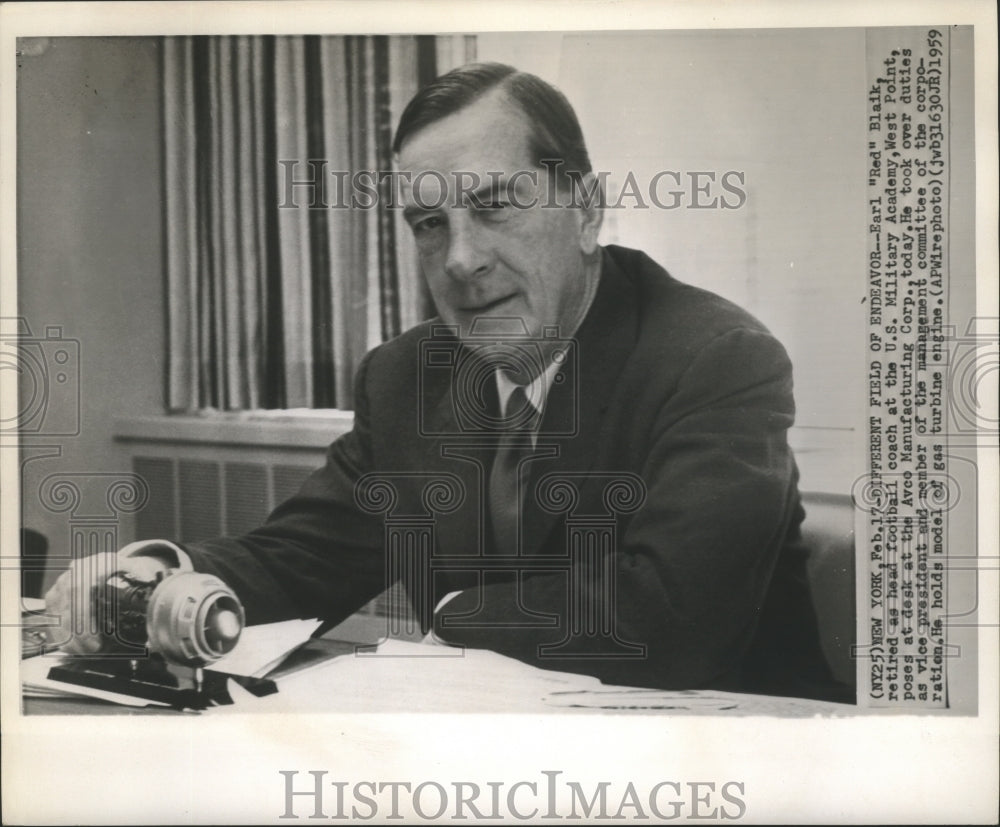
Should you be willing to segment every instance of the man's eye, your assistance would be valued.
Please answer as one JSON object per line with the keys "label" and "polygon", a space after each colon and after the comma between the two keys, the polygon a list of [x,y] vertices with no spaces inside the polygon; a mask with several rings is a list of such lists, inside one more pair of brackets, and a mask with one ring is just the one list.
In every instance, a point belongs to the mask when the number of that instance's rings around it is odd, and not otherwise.
{"label": "man's eye", "polygon": [[430,216],[418,221],[413,226],[414,233],[426,232],[435,229],[444,225],[444,219],[439,216]]}

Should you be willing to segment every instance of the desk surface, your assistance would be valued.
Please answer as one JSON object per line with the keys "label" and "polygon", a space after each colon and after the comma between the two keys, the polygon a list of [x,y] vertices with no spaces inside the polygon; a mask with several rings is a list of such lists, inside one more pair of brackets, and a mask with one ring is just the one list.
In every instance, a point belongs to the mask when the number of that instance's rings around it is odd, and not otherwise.
{"label": "desk surface", "polygon": [[[264,713],[441,713],[646,714],[804,717],[853,715],[861,711],[852,705],[704,690],[669,691],[606,685],[592,677],[538,669],[490,651],[458,649],[388,640],[374,652],[342,655],[278,679],[279,693],[257,699],[230,681],[234,705],[215,707],[198,714],[217,715]],[[123,706],[96,699],[77,697],[24,697],[23,711],[28,715],[167,715],[186,714],[160,706]]]}

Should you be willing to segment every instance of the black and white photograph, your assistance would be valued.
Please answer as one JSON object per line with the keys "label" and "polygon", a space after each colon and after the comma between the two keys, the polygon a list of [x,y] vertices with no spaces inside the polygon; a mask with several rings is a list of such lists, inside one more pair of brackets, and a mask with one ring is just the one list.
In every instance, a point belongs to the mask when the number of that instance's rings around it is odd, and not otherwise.
{"label": "black and white photograph", "polygon": [[25,3],[0,6],[0,273],[4,824],[533,821],[995,823],[998,788],[997,543],[998,366],[996,10],[988,3],[787,6],[666,3]]}

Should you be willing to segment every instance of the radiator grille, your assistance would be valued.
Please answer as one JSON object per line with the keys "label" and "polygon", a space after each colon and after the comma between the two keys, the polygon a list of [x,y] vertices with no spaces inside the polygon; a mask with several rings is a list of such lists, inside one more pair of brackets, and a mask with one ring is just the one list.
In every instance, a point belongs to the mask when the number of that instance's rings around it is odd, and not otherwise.
{"label": "radiator grille", "polygon": [[133,471],[146,480],[150,493],[148,504],[137,514],[137,539],[167,538],[189,541],[225,535],[241,534],[260,525],[276,505],[293,495],[314,469],[310,466],[272,465],[259,462],[162,458],[164,457],[133,456]]}
{"label": "radiator grille", "polygon": [[200,539],[217,535],[220,529],[225,533],[225,526],[221,519],[223,515],[219,468],[219,463],[193,460],[180,460],[179,465],[180,505],[180,525],[179,536],[182,542]]}
{"label": "radiator grille", "polygon": [[253,529],[260,524],[264,516],[271,511],[268,495],[268,478],[266,466],[257,463],[232,462],[224,464],[224,473],[226,502],[225,515],[225,534],[241,534]]}
{"label": "radiator grille", "polygon": [[[132,461],[133,470],[147,482],[150,495],[147,505],[136,515],[136,539],[168,539],[186,542],[242,534],[260,525],[276,506],[295,494],[315,469],[311,466],[238,460],[210,460],[134,455]],[[408,607],[404,589],[398,584],[363,608],[358,614],[386,616],[390,607],[390,593],[398,612],[400,606]]]}
{"label": "radiator grille", "polygon": [[149,496],[146,506],[137,513],[136,522],[137,537],[144,539],[178,536],[176,485],[174,463],[172,459],[142,457],[135,457],[133,461],[133,469],[136,474],[145,480],[149,490]]}
{"label": "radiator grille", "polygon": [[314,469],[307,467],[288,465],[276,465],[271,469],[272,474],[274,498],[273,505],[275,506],[283,502],[295,494]]}

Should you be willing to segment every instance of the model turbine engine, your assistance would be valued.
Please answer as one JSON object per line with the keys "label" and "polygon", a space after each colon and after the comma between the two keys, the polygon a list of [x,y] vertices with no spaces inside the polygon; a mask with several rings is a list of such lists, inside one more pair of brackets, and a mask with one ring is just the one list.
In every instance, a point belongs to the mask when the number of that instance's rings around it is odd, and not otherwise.
{"label": "model turbine engine", "polygon": [[200,709],[233,702],[226,685],[231,678],[259,697],[277,691],[274,682],[203,669],[234,650],[245,624],[244,610],[234,592],[216,576],[187,570],[160,572],[153,581],[139,580],[122,571],[115,572],[95,591],[93,604],[103,643],[98,656],[74,657],[49,671],[51,679],[165,703],[180,708]]}
{"label": "model turbine engine", "polygon": [[230,652],[238,642],[245,620],[242,606],[231,589],[215,576],[188,571],[180,571],[152,582],[136,580],[119,571],[108,579],[106,589],[97,597],[98,616],[112,620],[104,637],[109,650],[148,645],[150,651],[162,656],[165,661],[178,665],[198,667],[212,663]]}

